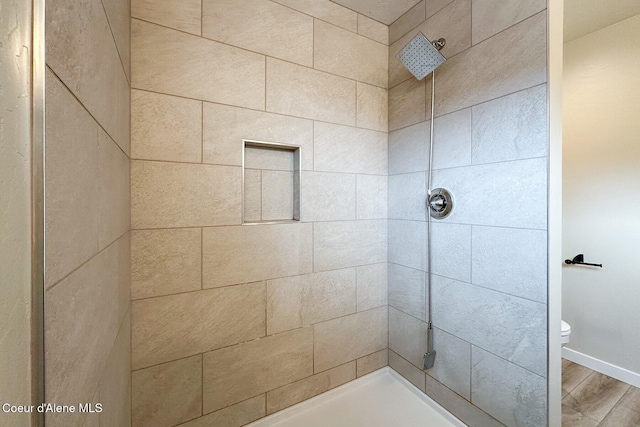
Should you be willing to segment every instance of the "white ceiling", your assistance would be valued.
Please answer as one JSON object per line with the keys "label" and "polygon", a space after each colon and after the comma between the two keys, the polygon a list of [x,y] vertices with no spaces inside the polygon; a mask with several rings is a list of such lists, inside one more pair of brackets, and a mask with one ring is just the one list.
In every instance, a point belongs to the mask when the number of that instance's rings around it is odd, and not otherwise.
{"label": "white ceiling", "polygon": [[373,19],[388,25],[392,23],[414,6],[422,0],[332,0],[332,1],[369,17]]}
{"label": "white ceiling", "polygon": [[564,41],[567,42],[575,39],[631,17],[640,13],[640,0],[564,0]]}

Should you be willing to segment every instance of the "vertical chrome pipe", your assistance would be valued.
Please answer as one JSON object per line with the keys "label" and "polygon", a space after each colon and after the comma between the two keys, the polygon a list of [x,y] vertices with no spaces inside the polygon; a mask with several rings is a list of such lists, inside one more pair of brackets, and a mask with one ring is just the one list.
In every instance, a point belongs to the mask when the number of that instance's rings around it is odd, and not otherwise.
{"label": "vertical chrome pipe", "polygon": [[435,352],[433,348],[432,308],[432,292],[431,279],[432,259],[431,236],[431,218],[430,205],[429,201],[431,197],[432,187],[433,152],[434,136],[434,117],[435,95],[435,69],[432,73],[431,113],[430,132],[429,165],[427,184],[427,265],[428,271],[426,276],[427,294],[427,347],[427,352],[425,356],[424,370],[432,367],[435,359]]}

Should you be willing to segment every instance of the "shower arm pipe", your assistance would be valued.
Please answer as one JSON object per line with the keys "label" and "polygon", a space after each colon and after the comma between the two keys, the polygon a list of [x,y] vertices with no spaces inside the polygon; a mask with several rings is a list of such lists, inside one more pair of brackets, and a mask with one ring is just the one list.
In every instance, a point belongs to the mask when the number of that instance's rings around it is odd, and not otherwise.
{"label": "shower arm pipe", "polygon": [[[432,297],[431,274],[432,265],[431,234],[431,217],[430,208],[427,206],[427,264],[428,268],[427,277],[427,311],[427,353],[431,353],[433,349],[432,311]],[[435,94],[435,68],[432,73],[431,107],[430,134],[429,163],[429,167],[427,179],[427,200],[430,200],[432,189],[433,150],[434,140],[434,116]]]}

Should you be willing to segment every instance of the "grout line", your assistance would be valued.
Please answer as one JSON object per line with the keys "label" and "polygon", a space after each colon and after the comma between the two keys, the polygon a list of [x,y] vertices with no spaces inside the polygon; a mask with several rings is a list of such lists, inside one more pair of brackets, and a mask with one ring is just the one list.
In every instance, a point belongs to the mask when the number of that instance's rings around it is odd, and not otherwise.
{"label": "grout line", "polygon": [[[509,93],[505,94],[473,104],[462,107],[451,111],[447,111],[441,114],[434,114],[434,118],[436,119],[462,111],[466,109],[473,109],[473,107],[479,106],[488,103],[513,95],[526,91],[534,89],[543,86],[548,86],[547,81],[542,83],[538,83],[531,86],[524,87]],[[390,133],[411,127],[425,122],[429,122],[431,120],[423,120],[418,122],[407,125],[389,130],[389,134]]]}
{"label": "grout line", "polygon": [[[317,20],[336,27],[349,32],[356,35],[359,35],[368,39],[374,41],[383,45],[388,46],[383,43],[371,38],[353,31],[349,29],[334,23],[328,21],[318,17],[284,4],[279,3],[276,1],[278,5],[282,6],[294,11],[310,17]],[[350,10],[355,13],[359,13],[340,5],[336,4],[338,6]],[[388,27],[387,25],[372,18],[371,19],[379,23]]]}
{"label": "grout line", "polygon": [[[150,93],[172,97],[188,100],[195,101],[221,106],[257,112],[296,119],[303,121],[316,121],[316,122],[352,128],[362,130],[374,132],[382,134],[385,133],[389,133],[389,131],[382,130],[364,127],[358,127],[354,125],[334,122],[313,118],[292,115],[273,111],[269,111],[231,104],[190,97],[173,93],[169,93],[143,88],[132,87],[130,90]],[[359,83],[368,84],[361,82]]]}
{"label": "grout line", "polygon": [[[134,18],[135,20],[159,27],[191,36],[210,42],[215,43],[253,54],[258,55],[304,68],[310,70],[334,76],[348,81],[357,82],[358,80],[353,78],[344,76],[320,69],[315,68],[288,60],[268,55],[264,53],[221,41],[199,36],[198,35],[174,28],[165,25],[139,18]],[[385,87],[375,84],[376,83],[363,82],[382,89],[389,89]]]}
{"label": "grout line", "polygon": [[[91,118],[104,132],[110,139],[127,158],[131,159],[129,154],[127,154],[120,144],[116,140],[106,129],[101,123],[69,87],[58,75],[47,63],[46,67],[55,77],[59,82],[82,108]],[[130,109],[130,102],[128,106]],[[131,88],[128,89],[131,90]],[[131,116],[131,114],[128,115]]]}
{"label": "grout line", "polygon": [[[125,77],[130,89],[131,85],[131,81],[126,69],[120,50],[116,41],[115,37],[110,20],[109,21],[109,16],[104,5],[104,2],[101,0],[101,3],[103,10],[109,29],[113,43],[114,46]],[[131,43],[129,38],[129,50]],[[130,13],[128,18],[130,19]]]}
{"label": "grout line", "polygon": [[204,414],[204,354],[200,354],[201,364],[201,416],[205,415]]}
{"label": "grout line", "polygon": [[75,268],[51,285],[47,287],[45,286],[45,294],[50,291],[64,281],[70,276],[79,270],[92,261],[112,246],[116,244],[125,236],[133,230],[128,229],[114,240],[110,243],[77,266]]}
{"label": "grout line", "polygon": [[200,226],[200,238],[201,248],[200,246],[201,254],[201,266],[200,271],[201,279],[200,277],[201,286],[201,290],[205,289],[204,286],[204,228]]}
{"label": "grout line", "polygon": [[[186,291],[172,293],[147,296],[139,298],[132,299],[130,303],[158,298],[160,298],[188,294],[205,291],[209,291],[225,289],[235,287],[253,285],[262,282],[272,281],[316,274],[313,272],[304,273],[288,276],[271,277],[260,280],[258,280],[247,282],[237,283],[214,287],[199,289],[194,289]],[[379,263],[367,264],[355,266],[345,267],[329,270],[324,270],[317,273],[329,273],[339,271],[354,269],[358,267],[363,267],[381,264],[382,262]],[[373,307],[374,308],[378,308],[381,306]]]}

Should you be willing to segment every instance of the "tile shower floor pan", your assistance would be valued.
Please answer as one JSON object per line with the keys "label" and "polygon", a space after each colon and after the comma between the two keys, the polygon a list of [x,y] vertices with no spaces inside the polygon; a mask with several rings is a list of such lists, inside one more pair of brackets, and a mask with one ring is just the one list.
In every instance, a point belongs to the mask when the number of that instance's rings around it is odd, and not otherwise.
{"label": "tile shower floor pan", "polygon": [[466,427],[464,424],[390,368],[386,367],[377,371],[248,425],[250,427],[412,427]]}

